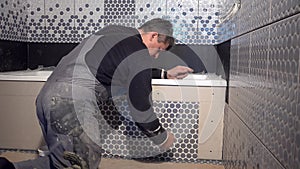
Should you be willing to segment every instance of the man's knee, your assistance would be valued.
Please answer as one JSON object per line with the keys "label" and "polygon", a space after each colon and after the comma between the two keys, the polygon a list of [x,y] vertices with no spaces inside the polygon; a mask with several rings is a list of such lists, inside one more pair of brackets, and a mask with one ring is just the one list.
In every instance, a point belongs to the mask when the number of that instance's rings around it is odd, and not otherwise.
{"label": "man's knee", "polygon": [[79,136],[83,131],[74,108],[73,99],[57,98],[54,97],[52,101],[50,112],[50,121],[52,129],[53,130],[59,134],[70,135],[75,136]]}

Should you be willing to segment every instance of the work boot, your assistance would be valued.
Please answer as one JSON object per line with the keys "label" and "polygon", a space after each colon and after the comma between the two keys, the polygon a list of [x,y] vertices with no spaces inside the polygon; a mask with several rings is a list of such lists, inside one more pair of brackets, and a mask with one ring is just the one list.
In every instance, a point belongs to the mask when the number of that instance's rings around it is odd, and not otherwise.
{"label": "work boot", "polygon": [[10,161],[3,157],[0,157],[0,169],[15,169],[15,168],[13,164],[13,163],[10,162]]}
{"label": "work boot", "polygon": [[73,166],[65,169],[87,169],[89,168],[85,160],[84,160],[78,155],[73,152],[65,151],[63,157],[65,158],[63,159],[69,160],[72,165]]}

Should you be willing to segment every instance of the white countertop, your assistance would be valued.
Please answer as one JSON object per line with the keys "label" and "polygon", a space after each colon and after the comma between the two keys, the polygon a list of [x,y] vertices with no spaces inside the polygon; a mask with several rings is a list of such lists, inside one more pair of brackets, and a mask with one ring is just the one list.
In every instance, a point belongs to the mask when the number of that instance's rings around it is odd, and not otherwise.
{"label": "white countertop", "polygon": [[[177,86],[226,86],[226,81],[219,76],[215,74],[191,74],[186,77],[187,78],[181,79],[153,79],[152,82],[153,85],[158,85]],[[37,69],[35,70],[14,71],[8,72],[0,72],[0,80],[9,81],[46,81],[53,71],[49,70],[41,70]]]}

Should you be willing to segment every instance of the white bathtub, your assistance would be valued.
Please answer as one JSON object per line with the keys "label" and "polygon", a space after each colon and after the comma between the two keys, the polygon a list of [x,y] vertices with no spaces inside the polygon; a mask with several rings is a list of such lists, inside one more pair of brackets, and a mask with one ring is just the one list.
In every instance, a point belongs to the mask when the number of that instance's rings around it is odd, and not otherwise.
{"label": "white bathtub", "polygon": [[[197,154],[197,158],[202,159],[213,159],[222,160],[223,132],[223,121],[225,102],[225,91],[226,81],[219,76],[212,74],[207,74],[203,75],[197,74],[191,74],[186,78],[181,80],[163,79],[152,79],[153,89],[152,97],[154,102],[162,103],[163,107],[155,107],[162,113],[164,112],[169,114],[165,107],[165,104],[173,105],[180,104],[181,110],[185,109],[191,112],[199,113],[194,121],[198,123],[197,134],[198,138],[192,137],[199,141],[194,143],[198,145]],[[44,141],[35,112],[35,103],[36,97],[47,79],[51,75],[52,71],[48,70],[38,70],[32,70],[5,72],[0,72],[0,106],[3,113],[0,113],[0,134],[4,137],[0,137],[0,147],[18,149],[30,149],[35,150],[40,147],[40,143]],[[181,122],[172,119],[173,128],[169,128],[175,130],[176,124],[181,126]],[[181,133],[176,128],[175,136],[180,137]],[[181,105],[194,105],[197,104],[197,106],[183,108]],[[180,114],[176,114],[175,118],[181,118]],[[13,123],[6,119],[14,119]],[[193,124],[190,120],[187,122]],[[6,130],[10,127],[10,131]],[[168,119],[171,116],[167,115]],[[19,131],[21,127],[22,132]]]}
{"label": "white bathtub", "polygon": [[49,70],[40,70],[36,69],[38,70],[32,70],[16,71],[4,72],[0,72],[0,80],[21,81],[46,81],[51,74],[53,72]]}
{"label": "white bathtub", "polygon": [[[161,85],[182,86],[226,86],[226,81],[219,76],[215,74],[190,74],[185,78],[180,80],[178,79],[153,79],[152,82],[153,85]],[[14,71],[8,72],[0,72],[0,80],[21,81],[46,81],[53,71],[49,70],[41,70],[37,69],[35,70]]]}

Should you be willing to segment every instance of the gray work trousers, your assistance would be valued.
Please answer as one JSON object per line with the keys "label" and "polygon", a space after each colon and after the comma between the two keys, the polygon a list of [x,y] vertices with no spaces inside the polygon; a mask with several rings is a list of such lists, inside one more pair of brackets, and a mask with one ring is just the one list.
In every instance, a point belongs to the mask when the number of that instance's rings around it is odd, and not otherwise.
{"label": "gray work trousers", "polygon": [[[83,129],[84,125],[81,123],[85,121],[90,124],[94,122],[86,120],[80,120],[78,114],[85,114],[91,118],[97,109],[92,106],[98,106],[83,100],[74,100],[69,98],[57,97],[45,97],[43,98],[39,97],[36,104],[37,110],[37,114],[44,137],[50,153],[46,156],[31,160],[15,163],[14,164],[17,169],[52,169],[56,168],[60,169],[67,168],[73,168],[75,162],[64,157],[64,152],[70,152],[75,153],[80,160],[81,164],[81,168],[97,169],[99,165],[101,157],[101,146],[93,141],[95,138],[91,139],[85,129]],[[88,129],[92,133],[97,134],[99,132]],[[97,127],[98,122],[95,126]]]}

